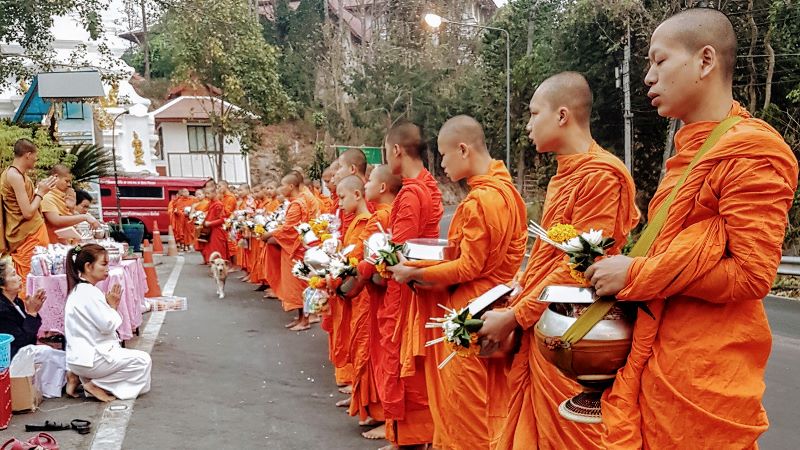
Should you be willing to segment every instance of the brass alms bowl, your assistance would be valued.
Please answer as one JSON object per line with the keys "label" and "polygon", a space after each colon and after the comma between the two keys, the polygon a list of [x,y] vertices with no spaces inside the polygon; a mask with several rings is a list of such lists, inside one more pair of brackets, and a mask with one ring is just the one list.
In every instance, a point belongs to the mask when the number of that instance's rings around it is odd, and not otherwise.
{"label": "brass alms bowl", "polygon": [[[554,365],[566,376],[578,382],[583,388],[583,392],[561,404],[558,409],[562,416],[569,420],[584,423],[601,423],[600,399],[604,390],[612,385],[617,371],[624,365],[631,348],[633,332],[633,315],[621,308],[616,306],[579,341],[571,345],[564,344],[560,338],[577,319],[583,309],[587,307],[586,299],[588,290],[594,297],[594,292],[590,288],[558,286],[548,292],[548,286],[539,298],[550,303],[533,330],[537,349],[547,361]],[[553,296],[553,292],[558,292],[563,302]]]}

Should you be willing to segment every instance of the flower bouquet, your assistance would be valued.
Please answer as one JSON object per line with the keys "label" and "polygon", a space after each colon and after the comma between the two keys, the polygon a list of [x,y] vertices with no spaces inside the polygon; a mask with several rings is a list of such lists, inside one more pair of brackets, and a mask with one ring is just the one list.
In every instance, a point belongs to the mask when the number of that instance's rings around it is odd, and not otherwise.
{"label": "flower bouquet", "polygon": [[604,237],[602,230],[591,229],[587,232],[579,234],[573,226],[568,224],[556,224],[546,231],[542,226],[531,220],[528,229],[530,234],[566,253],[569,257],[568,267],[574,280],[583,285],[589,285],[584,275],[585,271],[600,257],[606,256],[606,251],[614,246],[615,240],[610,237]]}
{"label": "flower bouquet", "polygon": [[303,244],[307,248],[315,247],[321,244],[321,240],[312,228],[311,224],[307,223],[301,223],[294,227],[298,233],[298,238]]}
{"label": "flower bouquet", "polygon": [[398,254],[402,252],[404,245],[395,243],[391,241],[391,235],[385,232],[379,223],[379,232],[375,233],[364,242],[364,247],[365,261],[374,265],[378,274],[384,279],[391,278],[386,268],[398,264],[399,260]]}
{"label": "flower bouquet", "polygon": [[[443,330],[443,336],[427,342],[426,347],[444,343],[451,352],[437,367],[441,370],[456,356],[467,357],[480,355],[481,349],[477,334],[484,322],[480,318],[483,313],[488,310],[499,300],[513,293],[514,288],[501,283],[475,299],[467,306],[458,311],[446,307],[441,304],[437,305],[448,313],[444,317],[432,318],[430,322],[426,323],[426,328],[438,328]],[[504,344],[503,354],[507,353],[514,344],[514,333],[511,334],[510,341]]]}

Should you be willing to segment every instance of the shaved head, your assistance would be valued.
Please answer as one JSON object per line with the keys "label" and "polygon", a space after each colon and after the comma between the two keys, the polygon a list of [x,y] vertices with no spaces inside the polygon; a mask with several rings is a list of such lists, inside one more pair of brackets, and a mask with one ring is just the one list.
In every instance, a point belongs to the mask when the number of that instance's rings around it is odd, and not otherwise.
{"label": "shaved head", "polygon": [[411,122],[400,122],[392,127],[387,134],[386,138],[386,142],[389,147],[396,145],[402,147],[406,155],[414,159],[421,159],[427,150],[427,144],[424,139],[421,127]]}
{"label": "shaved head", "polygon": [[689,52],[694,53],[707,46],[713,47],[719,60],[719,66],[727,80],[732,80],[736,64],[737,46],[737,38],[731,21],[724,13],[716,9],[701,7],[684,10],[665,20],[656,30],[653,36],[660,33],[681,43]]}
{"label": "shaved head", "polygon": [[364,183],[360,177],[350,175],[344,178],[337,186],[337,191],[344,191],[353,192],[358,191],[363,193],[364,189]]}
{"label": "shaved head", "polygon": [[294,169],[293,170],[289,172],[289,174],[293,174],[299,181],[299,185],[305,185],[305,178],[304,174],[301,171]]}
{"label": "shaved head", "polygon": [[539,95],[542,100],[556,110],[562,107],[566,107],[570,112],[577,123],[588,128],[592,111],[593,95],[587,80],[580,73],[574,72],[563,72],[552,76],[543,81],[537,89],[534,95]]}
{"label": "shaved head", "polygon": [[387,191],[395,195],[399,192],[402,187],[402,179],[392,173],[391,169],[386,165],[381,165],[374,168],[369,179],[371,183],[373,181],[379,184],[385,184]]}
{"label": "shaved head", "polygon": [[282,178],[281,183],[283,185],[288,185],[296,187],[300,187],[303,183],[303,179],[301,175],[295,171],[291,171],[286,175]]}
{"label": "shaved head", "polygon": [[357,174],[364,176],[366,172],[367,164],[366,157],[362,150],[355,148],[351,148],[342,153],[338,158],[339,164],[348,170],[352,167],[354,167]]}
{"label": "shaved head", "polygon": [[451,143],[455,141],[466,144],[479,151],[488,153],[485,140],[485,135],[482,125],[475,119],[466,115],[460,115],[447,120],[440,129],[438,139],[440,143],[445,142]]}

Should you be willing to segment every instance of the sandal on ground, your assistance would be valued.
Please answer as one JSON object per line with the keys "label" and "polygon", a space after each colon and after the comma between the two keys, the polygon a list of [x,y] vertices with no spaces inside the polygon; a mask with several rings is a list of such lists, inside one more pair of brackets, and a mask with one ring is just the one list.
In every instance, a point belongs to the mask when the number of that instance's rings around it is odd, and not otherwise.
{"label": "sandal on ground", "polygon": [[35,424],[25,424],[25,432],[46,431],[60,431],[67,430],[71,429],[71,425],[55,422],[45,421],[43,425]]}
{"label": "sandal on ground", "polygon": [[75,430],[78,433],[83,435],[91,433],[91,422],[87,420],[76,419],[71,422],[71,428]]}

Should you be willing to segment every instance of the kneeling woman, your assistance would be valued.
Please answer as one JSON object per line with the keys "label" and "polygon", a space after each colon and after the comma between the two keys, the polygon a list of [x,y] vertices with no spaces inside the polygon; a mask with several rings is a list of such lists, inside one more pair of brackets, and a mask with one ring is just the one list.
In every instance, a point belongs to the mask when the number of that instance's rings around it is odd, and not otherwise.
{"label": "kneeling woman", "polygon": [[103,401],[111,401],[115,399],[132,399],[149,391],[151,378],[151,358],[146,352],[121,348],[116,331],[123,321],[117,310],[121,296],[121,287],[116,283],[106,295],[95,285],[108,277],[108,255],[104,248],[94,243],[72,248],[67,254],[66,268],[69,294],[65,310],[66,357],[68,369],[81,378],[85,391]]}

